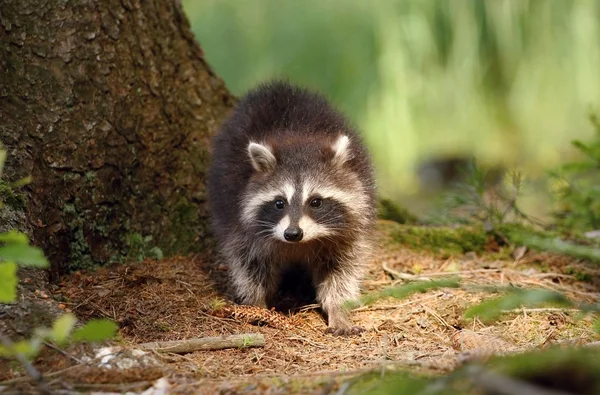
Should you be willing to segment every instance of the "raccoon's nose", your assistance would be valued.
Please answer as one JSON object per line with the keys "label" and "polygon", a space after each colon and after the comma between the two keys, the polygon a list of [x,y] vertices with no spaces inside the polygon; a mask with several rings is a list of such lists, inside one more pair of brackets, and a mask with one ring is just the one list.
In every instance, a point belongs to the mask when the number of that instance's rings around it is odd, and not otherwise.
{"label": "raccoon's nose", "polygon": [[297,228],[287,228],[284,232],[284,238],[288,241],[292,242],[296,242],[301,241],[303,236],[303,232],[301,228],[295,227]]}

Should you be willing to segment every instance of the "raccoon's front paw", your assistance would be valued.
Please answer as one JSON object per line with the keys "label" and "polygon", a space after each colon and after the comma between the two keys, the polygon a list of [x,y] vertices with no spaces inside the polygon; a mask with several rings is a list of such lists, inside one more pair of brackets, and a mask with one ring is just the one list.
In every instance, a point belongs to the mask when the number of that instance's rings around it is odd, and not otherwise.
{"label": "raccoon's front paw", "polygon": [[330,327],[324,332],[327,334],[331,334],[335,336],[347,336],[358,335],[366,330],[365,329],[365,328],[358,326],[344,326],[340,327]]}

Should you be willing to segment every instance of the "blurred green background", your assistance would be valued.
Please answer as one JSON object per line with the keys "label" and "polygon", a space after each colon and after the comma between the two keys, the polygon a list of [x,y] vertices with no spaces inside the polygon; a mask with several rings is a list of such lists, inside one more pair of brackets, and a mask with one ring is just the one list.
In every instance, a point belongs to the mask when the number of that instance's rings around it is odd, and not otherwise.
{"label": "blurred green background", "polygon": [[184,0],[184,7],[208,61],[234,94],[239,95],[257,83],[275,77],[285,77],[323,92],[350,117],[364,135],[374,155],[382,194],[400,200],[416,194],[419,186],[414,167],[420,162],[434,157],[472,155],[483,163],[518,167],[533,176],[571,156],[570,140],[589,137],[593,130],[586,116],[600,107],[600,0],[498,0],[482,1],[404,0]]}

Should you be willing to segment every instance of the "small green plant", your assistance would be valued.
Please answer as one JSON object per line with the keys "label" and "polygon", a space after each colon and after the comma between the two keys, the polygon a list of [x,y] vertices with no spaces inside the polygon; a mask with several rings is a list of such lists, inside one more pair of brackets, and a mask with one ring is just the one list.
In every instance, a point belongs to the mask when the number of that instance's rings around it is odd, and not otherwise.
{"label": "small green plant", "polygon": [[584,237],[585,232],[600,230],[600,120],[593,114],[590,118],[595,131],[594,137],[588,142],[577,140],[573,141],[573,146],[581,153],[582,159],[569,162],[550,172],[554,195],[555,203],[553,214],[555,221],[554,227],[555,231],[553,235],[542,235],[519,231],[513,232],[510,236],[511,241],[533,248],[585,259],[588,261],[600,263],[600,238]]}
{"label": "small green plant", "polygon": [[[452,394],[481,393],[482,388],[494,393],[504,393],[500,389],[509,382],[514,390],[510,393],[524,393],[531,390],[530,379],[540,387],[540,391],[530,393],[545,393],[541,388],[543,381],[535,380],[545,373],[551,378],[554,370],[559,369],[567,371],[573,366],[578,366],[577,372],[581,372],[585,377],[586,388],[600,389],[600,380],[595,379],[599,372],[600,353],[595,350],[560,348],[552,348],[542,351],[536,351],[510,356],[496,357],[482,365],[471,363],[439,378],[430,378],[401,372],[386,370],[384,365],[376,371],[360,375],[344,384],[345,392],[351,394],[391,394],[400,393],[423,394]],[[459,287],[468,291],[483,291],[501,293],[496,298],[487,298],[482,302],[466,310],[462,316],[466,319],[477,318],[486,322],[493,321],[505,312],[521,307],[537,307],[551,305],[578,308],[581,316],[600,313],[600,304],[576,304],[560,293],[542,289],[524,289],[513,287],[484,287],[461,284],[459,280],[448,279],[434,282],[423,281],[411,283],[366,295],[359,304],[369,304],[382,297],[405,298],[417,292],[446,287]],[[600,319],[596,319],[593,327],[600,334]],[[567,381],[562,380],[563,390]]]}
{"label": "small green plant", "polygon": [[482,166],[474,158],[461,169],[462,174],[461,181],[456,182],[450,190],[444,194],[440,209],[435,212],[430,218],[430,222],[446,224],[466,224],[481,223],[485,225],[486,230],[490,230],[501,224],[511,221],[529,220],[528,216],[521,209],[518,204],[518,199],[522,195],[526,182],[523,174],[517,171],[502,172],[497,169]]}
{"label": "small green plant", "polygon": [[[481,291],[501,294],[494,298],[487,298],[482,302],[467,309],[463,315],[465,319],[478,318],[485,322],[490,322],[496,319],[506,311],[524,307],[528,308],[541,307],[549,305],[576,308],[580,310],[582,314],[600,314],[600,304],[578,304],[573,302],[561,293],[544,289],[524,289],[516,287],[485,287],[461,284],[460,279],[450,278],[433,281],[415,281],[366,294],[358,302],[346,302],[345,307],[351,309],[372,304],[383,297],[392,297],[398,299],[404,299],[414,294],[442,288],[459,288],[469,291]],[[600,330],[600,318],[597,318],[595,326]]]}
{"label": "small green plant", "polygon": [[[86,341],[99,341],[113,337],[117,329],[117,325],[109,320],[92,320],[82,327],[75,329],[76,317],[68,312],[55,320],[51,328],[35,328],[32,338],[14,342],[4,334],[0,332],[0,358],[13,358],[19,361],[31,376],[35,378],[39,385],[43,385],[41,376],[28,360],[36,356],[44,342],[52,342],[60,346],[71,342]],[[18,267],[47,268],[49,264],[41,249],[30,245],[29,238],[23,233],[13,230],[8,232],[0,233],[0,303],[14,303],[17,299],[17,292],[18,280],[17,271]],[[0,148],[0,178],[6,156],[5,151]],[[0,198],[0,210],[4,202],[2,194]],[[13,185],[24,185],[28,179]]]}
{"label": "small green plant", "polygon": [[417,281],[399,286],[386,288],[380,291],[365,295],[357,302],[346,302],[345,307],[350,309],[365,305],[369,305],[382,298],[387,297],[392,297],[398,299],[403,299],[413,294],[426,292],[433,289],[446,288],[456,288],[460,286],[460,282],[455,279],[443,279],[436,281]]}
{"label": "small green plant", "polygon": [[243,339],[242,343],[241,348],[246,348],[251,347],[254,343],[251,337],[249,336],[244,336]]}
{"label": "small green plant", "polygon": [[128,248],[127,259],[140,262],[147,258],[159,259],[163,259],[163,252],[158,246],[152,246],[153,237],[151,235],[143,236],[139,233],[133,232],[126,235],[126,241]]}
{"label": "small green plant", "polygon": [[21,355],[31,359],[38,355],[41,347],[45,342],[51,342],[63,347],[71,343],[82,342],[99,342],[114,337],[118,326],[114,322],[104,319],[89,320],[83,327],[75,329],[75,325],[77,321],[76,317],[72,313],[68,313],[61,316],[55,320],[51,328],[36,328],[32,337],[16,342],[7,341],[7,339],[3,339],[3,343],[0,347],[0,357],[9,358],[15,358]]}
{"label": "small green plant", "polygon": [[600,353],[592,349],[575,349],[554,347],[542,350],[536,350],[504,356],[495,357],[484,363],[474,361],[459,367],[451,373],[439,376],[414,375],[401,371],[388,370],[384,367],[351,379],[342,385],[345,394],[411,394],[420,395],[497,394],[577,394],[597,394],[600,390]]}
{"label": "small green plant", "polygon": [[218,298],[214,298],[211,303],[211,309],[216,312],[217,311],[221,310],[227,303],[226,301],[222,299],[217,297]]}
{"label": "small green plant", "polygon": [[574,140],[572,144],[582,156],[581,160],[571,161],[551,172],[556,199],[556,206],[554,214],[558,226],[567,231],[574,230],[582,232],[600,229],[600,121],[596,115],[591,115],[590,119],[595,131],[594,137],[588,142]]}
{"label": "small green plant", "polygon": [[504,311],[524,307],[528,308],[546,305],[557,305],[563,307],[570,307],[574,304],[560,293],[543,289],[530,289],[526,290],[518,288],[510,288],[505,295],[490,299],[485,300],[479,304],[471,307],[465,311],[464,317],[468,319],[477,317],[483,322],[490,322],[500,316]]}

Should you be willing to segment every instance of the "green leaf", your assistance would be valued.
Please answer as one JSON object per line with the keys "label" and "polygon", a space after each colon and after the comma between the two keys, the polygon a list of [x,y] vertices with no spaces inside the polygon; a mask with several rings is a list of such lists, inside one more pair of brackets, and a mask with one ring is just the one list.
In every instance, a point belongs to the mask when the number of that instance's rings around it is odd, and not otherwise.
{"label": "green leaf", "polygon": [[29,177],[25,177],[13,183],[12,183],[11,187],[14,188],[18,188],[31,183],[33,179],[32,178],[31,176],[27,176]]}
{"label": "green leaf", "polygon": [[370,293],[362,297],[358,303],[347,302],[344,307],[353,308],[363,305],[369,305],[384,297],[393,297],[397,299],[403,299],[415,293],[424,292],[432,289],[445,288],[455,288],[459,287],[459,282],[455,279],[443,279],[445,280],[429,281],[424,281],[412,282],[402,286],[384,289],[378,292]]}
{"label": "green leaf", "polygon": [[41,249],[25,244],[10,244],[0,248],[0,260],[17,262],[19,264],[25,266],[29,266],[41,268],[45,268],[50,266]]}
{"label": "green leaf", "polygon": [[515,232],[508,235],[510,240],[515,243],[525,245],[532,248],[544,251],[548,251],[591,260],[591,261],[600,262],[600,249],[572,243],[563,240],[559,238],[554,238],[540,237],[519,232]]}
{"label": "green leaf", "polygon": [[0,357],[8,358],[13,357],[18,354],[21,354],[25,356],[30,358],[36,355],[39,351],[41,341],[33,339],[31,340],[22,340],[18,342],[13,343],[10,348],[0,344]]}
{"label": "green leaf", "polygon": [[19,232],[15,230],[11,230],[11,231],[4,233],[0,233],[0,242],[8,244],[27,244],[29,243],[29,239],[25,233]]}
{"label": "green leaf", "polygon": [[159,260],[163,259],[164,255],[162,251],[159,247],[154,247],[150,249],[148,253],[148,256],[156,259]]}
{"label": "green leaf", "polygon": [[464,318],[470,318],[479,317],[485,323],[492,321],[502,314],[504,310],[510,310],[522,307],[533,307],[546,304],[557,305],[567,307],[573,304],[563,295],[557,292],[539,289],[527,290],[517,289],[510,291],[507,295],[487,300],[477,305],[470,307],[464,314]]}
{"label": "green leaf", "polygon": [[17,285],[18,281],[16,273],[17,273],[17,265],[13,262],[5,262],[0,264],[0,303],[6,303],[15,302],[17,295]]}
{"label": "green leaf", "polygon": [[54,321],[52,331],[52,338],[57,344],[61,344],[65,343],[74,326],[76,322],[76,317],[72,314],[68,313],[63,315]]}
{"label": "green leaf", "polygon": [[72,339],[78,341],[102,341],[114,337],[118,328],[117,324],[109,320],[103,319],[98,319],[94,320],[90,320],[86,325],[81,328],[77,329],[73,334]]}

